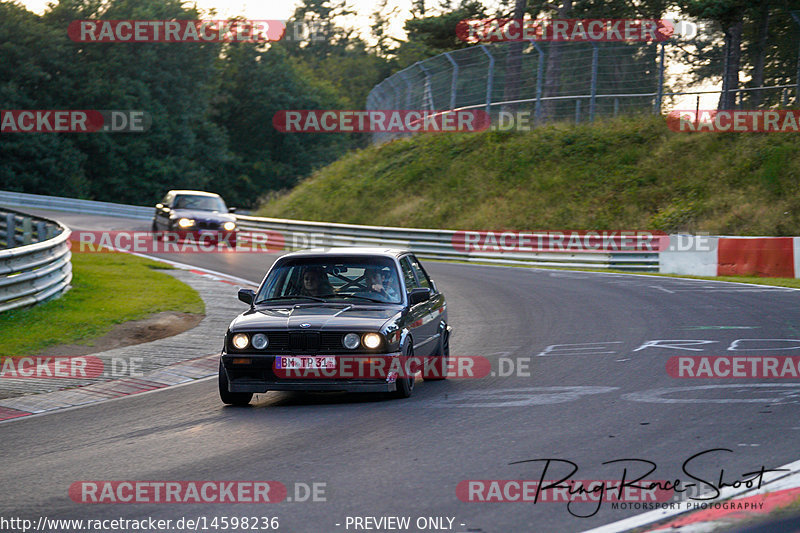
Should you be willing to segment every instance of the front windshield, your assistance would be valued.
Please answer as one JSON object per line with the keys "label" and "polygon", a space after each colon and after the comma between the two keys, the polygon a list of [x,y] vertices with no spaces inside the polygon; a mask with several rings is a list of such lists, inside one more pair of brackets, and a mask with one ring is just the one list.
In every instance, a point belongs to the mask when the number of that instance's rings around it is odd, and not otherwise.
{"label": "front windshield", "polygon": [[186,209],[206,211],[228,212],[224,202],[221,198],[217,197],[194,195],[177,195],[173,204],[173,209]]}
{"label": "front windshield", "polygon": [[274,267],[258,293],[255,303],[265,303],[282,300],[303,299],[318,301],[342,301],[347,300],[369,303],[402,303],[398,274],[394,263],[390,258],[374,257],[339,257],[326,258],[299,258],[287,260]]}

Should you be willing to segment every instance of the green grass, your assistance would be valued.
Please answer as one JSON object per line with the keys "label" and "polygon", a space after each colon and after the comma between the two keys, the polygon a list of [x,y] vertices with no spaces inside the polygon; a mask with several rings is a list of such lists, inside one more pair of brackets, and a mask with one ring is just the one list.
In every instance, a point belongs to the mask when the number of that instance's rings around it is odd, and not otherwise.
{"label": "green grass", "polygon": [[166,311],[201,314],[205,311],[203,301],[195,290],[160,270],[168,267],[160,263],[123,253],[77,253],[72,256],[73,274],[72,287],[62,298],[29,308],[0,313],[0,355],[7,356],[31,355],[49,346],[70,343],[90,344],[91,340],[106,334],[115,324],[143,318],[155,313]]}
{"label": "green grass", "polygon": [[558,124],[526,132],[494,132],[420,135],[357,151],[320,170],[288,193],[270,198],[256,213],[262,216],[375,225],[471,230],[654,230],[739,235],[800,235],[800,144],[793,135],[759,133],[679,133],[670,131],[662,117],[628,117],[582,125]]}

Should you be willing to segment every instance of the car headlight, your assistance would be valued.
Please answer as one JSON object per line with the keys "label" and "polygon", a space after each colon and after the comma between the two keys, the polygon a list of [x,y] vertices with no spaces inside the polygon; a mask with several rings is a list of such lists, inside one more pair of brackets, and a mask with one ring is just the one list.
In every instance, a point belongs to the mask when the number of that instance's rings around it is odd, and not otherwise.
{"label": "car headlight", "polygon": [[182,228],[187,228],[193,226],[195,223],[195,221],[191,219],[186,218],[182,218],[178,220],[178,226]]}
{"label": "car headlight", "polygon": [[381,336],[376,333],[367,333],[363,335],[362,341],[364,346],[369,349],[374,349],[381,345]]}
{"label": "car headlight", "polygon": [[343,341],[343,345],[347,348],[352,350],[358,347],[360,342],[359,334],[353,333],[349,333],[344,336]]}
{"label": "car headlight", "polygon": [[261,350],[267,347],[269,343],[267,336],[261,333],[258,333],[253,336],[251,341],[254,348]]}
{"label": "car headlight", "polygon": [[232,231],[236,228],[236,224],[234,222],[228,221],[223,224],[223,229],[227,231]]}
{"label": "car headlight", "polygon": [[232,341],[234,347],[240,350],[246,349],[249,343],[249,338],[247,334],[242,333],[238,333],[233,336]]}

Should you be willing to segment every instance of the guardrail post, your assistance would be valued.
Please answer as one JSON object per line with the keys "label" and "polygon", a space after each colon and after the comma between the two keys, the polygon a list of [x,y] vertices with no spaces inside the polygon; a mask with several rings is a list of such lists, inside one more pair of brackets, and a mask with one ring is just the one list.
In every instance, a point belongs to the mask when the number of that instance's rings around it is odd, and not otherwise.
{"label": "guardrail post", "polygon": [[15,237],[16,231],[16,221],[14,213],[6,213],[6,248],[12,248],[16,246],[16,241]]}
{"label": "guardrail post", "polygon": [[47,239],[46,231],[47,233],[46,226],[47,226],[45,222],[40,220],[41,221],[37,221],[36,234],[36,242],[40,242]]}
{"label": "guardrail post", "polygon": [[32,219],[29,217],[24,217],[22,224],[23,233],[22,244],[24,245],[28,245],[32,243]]}

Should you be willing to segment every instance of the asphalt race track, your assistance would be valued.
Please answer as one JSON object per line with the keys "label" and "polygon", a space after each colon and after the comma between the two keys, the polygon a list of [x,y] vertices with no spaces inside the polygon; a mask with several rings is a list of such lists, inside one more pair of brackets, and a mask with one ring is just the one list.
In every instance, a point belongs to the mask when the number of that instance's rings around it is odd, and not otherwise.
{"label": "asphalt race track", "polygon": [[[787,289],[666,278],[424,262],[448,299],[453,356],[482,356],[491,360],[494,374],[514,363],[513,375],[418,383],[409,400],[388,400],[359,395],[279,393],[260,394],[249,408],[223,407],[212,380],[81,408],[0,424],[0,477],[4,489],[3,516],[91,519],[129,518],[278,517],[281,531],[303,533],[357,531],[353,517],[411,517],[411,526],[403,531],[519,532],[538,531],[581,531],[645,512],[589,503],[569,506],[564,502],[512,503],[463,502],[455,489],[464,480],[539,480],[545,463],[528,460],[550,458],[572,461],[580,467],[573,480],[620,479],[624,465],[601,463],[617,459],[651,460],[658,468],[647,479],[690,479],[680,470],[685,460],[708,449],[725,448],[693,459],[690,469],[697,477],[716,484],[720,477],[730,484],[761,468],[775,469],[800,457],[800,379],[675,379],[666,372],[668,358],[683,355],[798,355],[800,347],[800,292]],[[270,480],[284,483],[291,501],[269,504],[77,504],[68,496],[69,485],[82,480]],[[166,254],[168,258],[258,282],[276,256],[265,254]],[[60,213],[53,215],[73,228],[149,230],[149,223]],[[313,482],[325,492],[315,501],[296,501]],[[444,517],[444,527],[416,528],[419,517]],[[568,474],[564,463],[553,463],[545,480]],[[642,471],[642,463],[628,462],[629,476]],[[208,345],[218,347],[223,332]]]}

